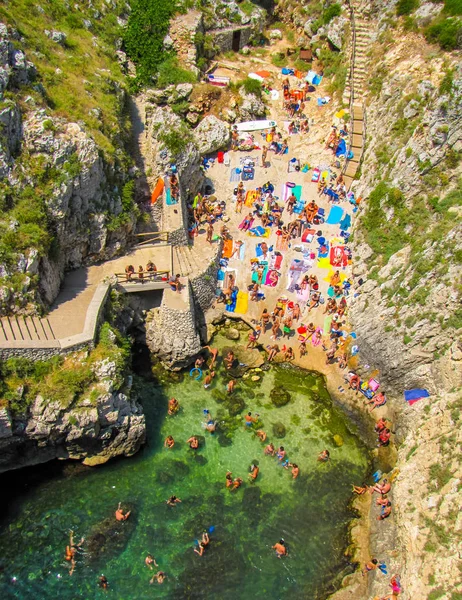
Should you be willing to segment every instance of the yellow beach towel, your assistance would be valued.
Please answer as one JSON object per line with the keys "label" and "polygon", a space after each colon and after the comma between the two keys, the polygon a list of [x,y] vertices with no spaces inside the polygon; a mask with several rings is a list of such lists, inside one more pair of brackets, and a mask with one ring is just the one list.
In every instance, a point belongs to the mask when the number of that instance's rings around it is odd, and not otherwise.
{"label": "yellow beach towel", "polygon": [[244,314],[247,312],[248,308],[249,296],[247,292],[239,291],[237,297],[235,311],[233,312],[237,313]]}
{"label": "yellow beach towel", "polygon": [[322,258],[318,259],[317,263],[317,267],[319,268],[326,269],[330,269],[333,267],[332,266],[328,257],[324,257],[326,258]]}

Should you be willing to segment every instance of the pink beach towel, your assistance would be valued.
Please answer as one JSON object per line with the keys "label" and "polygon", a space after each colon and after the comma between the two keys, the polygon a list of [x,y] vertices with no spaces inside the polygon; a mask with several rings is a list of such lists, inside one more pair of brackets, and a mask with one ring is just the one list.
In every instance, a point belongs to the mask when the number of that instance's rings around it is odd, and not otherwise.
{"label": "pink beach towel", "polygon": [[316,330],[315,335],[314,333],[311,342],[312,340],[312,345],[315,347],[319,346],[321,342],[321,339],[317,339],[316,334],[316,333],[320,332],[321,336],[323,335],[323,331],[319,326]]}

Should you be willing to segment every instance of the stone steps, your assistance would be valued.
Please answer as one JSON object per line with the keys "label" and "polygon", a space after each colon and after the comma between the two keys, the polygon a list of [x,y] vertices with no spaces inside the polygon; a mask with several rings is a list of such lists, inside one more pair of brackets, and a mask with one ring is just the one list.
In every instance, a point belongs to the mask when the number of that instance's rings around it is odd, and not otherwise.
{"label": "stone steps", "polygon": [[27,341],[48,341],[56,339],[50,324],[48,318],[42,318],[27,316],[13,316],[11,317],[3,317],[0,321],[0,343]]}

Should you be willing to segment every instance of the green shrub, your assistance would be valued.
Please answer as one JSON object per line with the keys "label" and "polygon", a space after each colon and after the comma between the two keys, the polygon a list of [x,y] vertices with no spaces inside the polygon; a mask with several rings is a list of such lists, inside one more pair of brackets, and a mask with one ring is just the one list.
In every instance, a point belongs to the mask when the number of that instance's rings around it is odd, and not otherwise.
{"label": "green shrub", "polygon": [[426,39],[430,42],[438,43],[444,50],[453,50],[460,47],[462,35],[462,23],[460,19],[456,18],[437,18],[424,31]]}
{"label": "green shrub", "polygon": [[440,83],[439,90],[440,95],[451,94],[452,90],[453,90],[454,76],[454,71],[450,68],[445,74],[443,78]]}
{"label": "green shrub", "polygon": [[453,16],[462,15],[462,0],[444,0],[444,12],[445,12]]}
{"label": "green shrub", "polygon": [[271,58],[271,61],[273,65],[280,68],[284,67],[287,63],[287,59],[284,53],[280,52],[276,52],[278,53],[273,54]]}
{"label": "green shrub", "polygon": [[324,24],[326,25],[335,17],[340,15],[341,13],[341,5],[337,3],[330,5],[324,12],[323,10],[322,19]]}
{"label": "green shrub", "polygon": [[158,67],[158,75],[157,84],[159,88],[164,88],[170,85],[177,85],[181,83],[193,83],[197,81],[196,76],[191,72],[179,66],[177,57],[173,55],[169,55]]}
{"label": "green shrub", "polygon": [[419,0],[398,0],[396,7],[396,11],[398,16],[403,16],[408,15],[419,7]]}
{"label": "green shrub", "polygon": [[131,4],[132,8],[123,39],[125,48],[128,55],[135,63],[137,70],[137,82],[144,84],[150,83],[158,67],[165,57],[163,46],[163,40],[168,32],[169,22],[175,11],[175,2],[168,0],[134,0]]}
{"label": "green shrub", "polygon": [[158,134],[158,139],[173,156],[176,156],[181,153],[192,139],[191,132],[183,122],[178,129],[172,129],[163,131]]}
{"label": "green shrub", "polygon": [[247,78],[243,80],[242,84],[244,89],[247,94],[253,94],[259,98],[261,97],[262,93],[262,89],[261,82],[257,80],[251,78]]}

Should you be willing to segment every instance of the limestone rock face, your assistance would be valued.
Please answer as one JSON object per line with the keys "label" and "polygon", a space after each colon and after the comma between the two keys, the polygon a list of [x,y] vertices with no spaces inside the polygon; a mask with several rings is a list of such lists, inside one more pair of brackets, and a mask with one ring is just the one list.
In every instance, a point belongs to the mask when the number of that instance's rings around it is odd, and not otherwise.
{"label": "limestone rock face", "polygon": [[228,124],[220,120],[216,117],[212,115],[208,115],[201,121],[194,131],[194,139],[200,153],[205,154],[224,148],[229,143],[230,137],[230,129]]}
{"label": "limestone rock face", "polygon": [[240,96],[244,99],[239,109],[240,118],[245,121],[250,120],[255,120],[264,117],[266,113],[266,108],[264,102],[258,98],[253,94],[246,94],[242,87],[239,92]]}
{"label": "limestone rock face", "polygon": [[331,20],[327,27],[326,33],[326,37],[328,40],[336,49],[341,50],[343,46],[345,31],[345,27],[348,22],[348,19],[342,16],[338,16]]}
{"label": "limestone rock face", "polygon": [[[41,463],[55,458],[81,460],[86,464],[91,466],[103,463],[116,456],[130,456],[137,452],[145,440],[145,418],[140,405],[134,396],[130,398],[130,391],[123,393],[116,389],[111,392],[102,392],[94,399],[90,397],[82,397],[76,402],[51,401],[38,395],[26,415],[13,418],[5,408],[0,411],[0,472]],[[114,388],[111,382],[105,387]]]}

